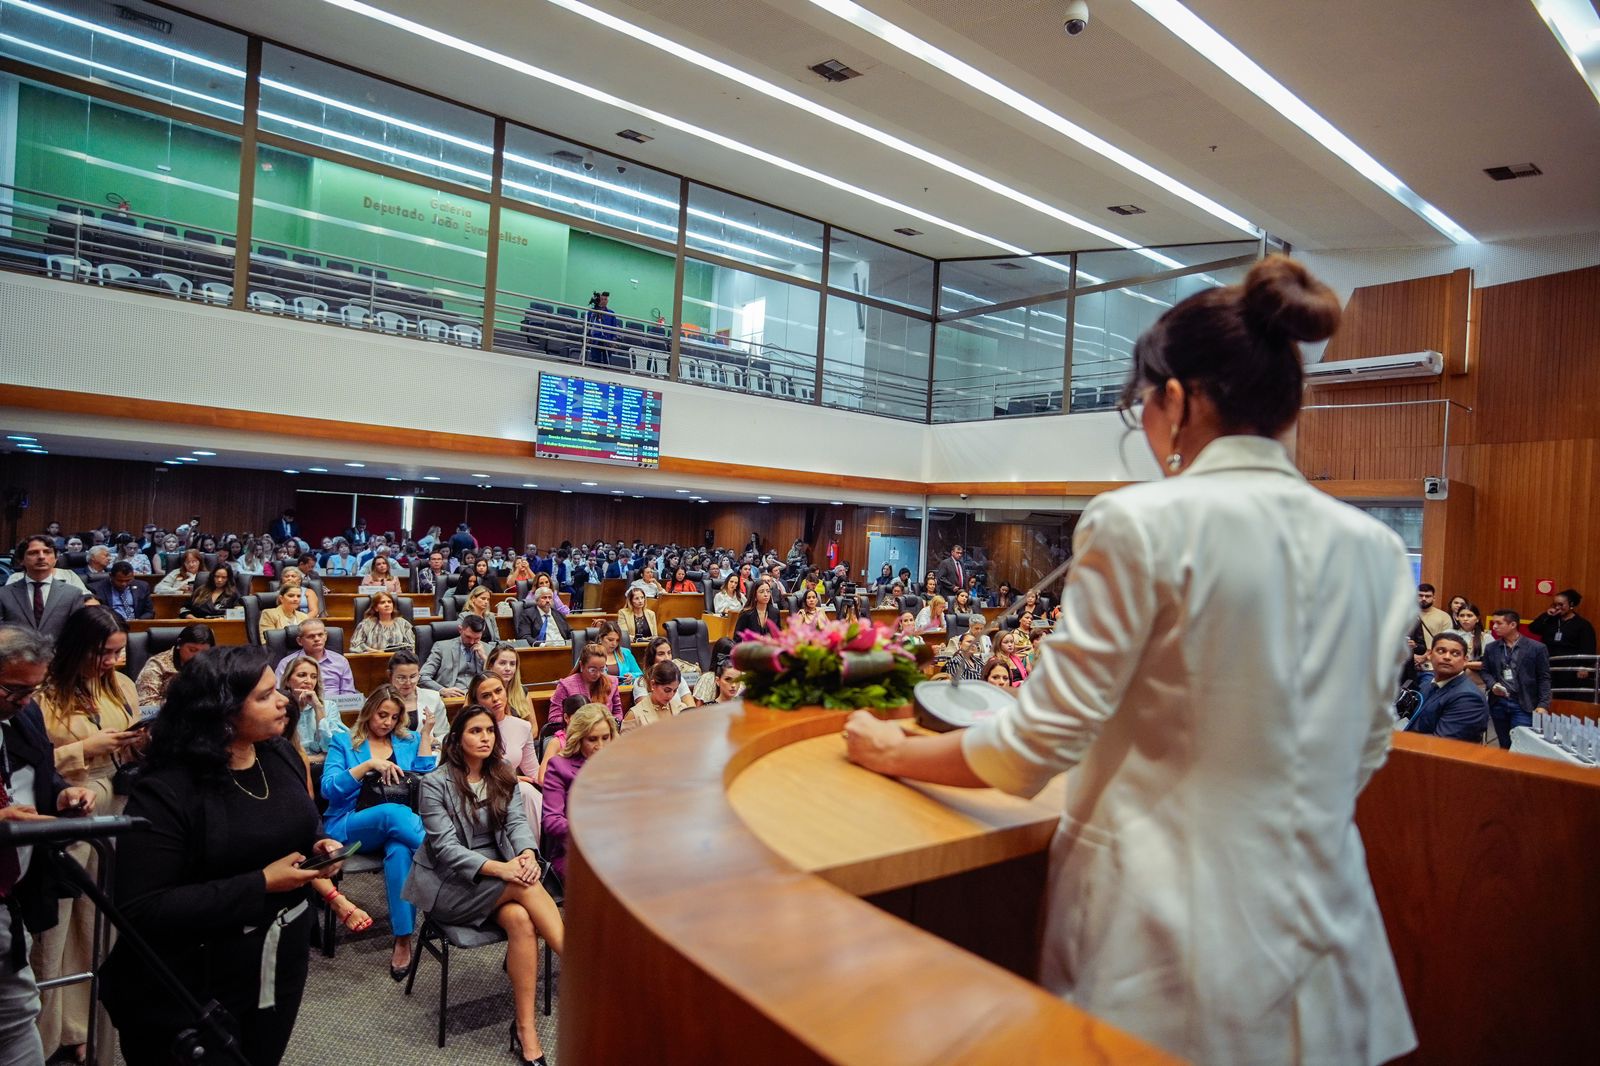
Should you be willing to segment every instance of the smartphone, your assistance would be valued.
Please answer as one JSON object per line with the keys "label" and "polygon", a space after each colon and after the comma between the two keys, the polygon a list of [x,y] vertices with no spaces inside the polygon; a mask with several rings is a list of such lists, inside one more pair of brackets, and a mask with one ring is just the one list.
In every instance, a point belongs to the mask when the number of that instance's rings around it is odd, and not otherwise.
{"label": "smartphone", "polygon": [[127,731],[131,732],[136,731],[145,730],[152,727],[156,720],[153,716],[148,718],[142,718],[129,726]]}
{"label": "smartphone", "polygon": [[313,870],[322,869],[338,863],[358,852],[362,848],[358,840],[328,855],[310,859],[300,864],[299,868],[303,870]]}

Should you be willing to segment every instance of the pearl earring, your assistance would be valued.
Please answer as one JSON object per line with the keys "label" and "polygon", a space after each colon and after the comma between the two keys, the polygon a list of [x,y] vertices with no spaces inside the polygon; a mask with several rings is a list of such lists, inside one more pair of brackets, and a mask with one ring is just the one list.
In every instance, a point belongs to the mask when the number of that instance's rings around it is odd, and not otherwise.
{"label": "pearl earring", "polygon": [[1178,450],[1178,441],[1179,431],[1178,427],[1174,427],[1171,434],[1171,451],[1164,461],[1169,473],[1177,473],[1183,465],[1183,457]]}

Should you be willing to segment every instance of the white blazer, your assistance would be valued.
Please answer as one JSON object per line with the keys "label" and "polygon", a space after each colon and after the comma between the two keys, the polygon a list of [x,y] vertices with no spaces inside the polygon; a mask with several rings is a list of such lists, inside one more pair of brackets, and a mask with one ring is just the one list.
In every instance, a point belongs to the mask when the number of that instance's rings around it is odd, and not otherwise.
{"label": "white blazer", "polygon": [[1356,796],[1387,755],[1393,697],[1415,612],[1413,582],[1399,538],[1376,521],[1306,485],[1278,442],[1236,435],[1211,442],[1181,476],[1098,496],[1078,523],[1061,619],[1013,707],[965,733],[962,750],[977,775],[1001,789],[1030,796],[1068,767],[1066,810],[1052,847],[1049,916],[1041,965],[1043,984],[1097,1016],[1199,1064],[1380,1063],[1412,1049],[1416,1043],[1353,819]]}

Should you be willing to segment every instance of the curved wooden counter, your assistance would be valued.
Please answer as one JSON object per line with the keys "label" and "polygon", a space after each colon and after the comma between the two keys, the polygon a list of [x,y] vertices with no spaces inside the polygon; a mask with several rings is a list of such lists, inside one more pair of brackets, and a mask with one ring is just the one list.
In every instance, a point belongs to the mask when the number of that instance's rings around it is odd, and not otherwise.
{"label": "curved wooden counter", "polygon": [[[587,765],[572,795],[566,949],[561,978],[560,1057],[567,1065],[644,1063],[889,1066],[897,1064],[1166,1063],[1172,1058],[1074,1008],[1039,987],[830,883],[830,878],[871,893],[894,910],[896,893],[943,874],[1041,860],[1057,816],[1041,807],[985,793],[967,793],[958,811],[938,790],[912,791],[890,781],[881,808],[860,807],[862,823],[891,808],[901,828],[875,831],[877,841],[892,840],[922,817],[924,829],[908,847],[875,853],[863,833],[845,863],[809,862],[826,876],[800,869],[760,841],[729,799],[740,777],[764,754],[839,731],[843,716],[827,712],[784,713],[733,704],[707,707],[631,735]],[[794,827],[826,833],[842,810],[796,781],[791,820]],[[1004,888],[969,900],[959,913],[916,915],[934,925],[1005,909]],[[864,770],[834,766],[877,788]]]}

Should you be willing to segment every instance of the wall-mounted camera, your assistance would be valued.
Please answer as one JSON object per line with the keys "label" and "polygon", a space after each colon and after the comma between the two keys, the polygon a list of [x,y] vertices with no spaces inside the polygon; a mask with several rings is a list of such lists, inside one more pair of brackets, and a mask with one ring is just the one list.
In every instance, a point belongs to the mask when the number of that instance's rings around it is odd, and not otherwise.
{"label": "wall-mounted camera", "polygon": [[587,172],[593,172],[596,168],[596,161],[594,152],[590,151],[585,153],[582,160],[582,167]]}
{"label": "wall-mounted camera", "polygon": [[616,171],[618,174],[622,174],[626,173],[627,169],[626,165],[618,164],[616,167]]}
{"label": "wall-mounted camera", "polygon": [[1063,29],[1068,36],[1076,36],[1081,34],[1086,30],[1089,20],[1089,11],[1087,0],[1069,0],[1065,7]]}
{"label": "wall-mounted camera", "polygon": [[1442,478],[1434,477],[1424,477],[1423,482],[1425,499],[1431,501],[1440,501],[1448,498],[1448,481]]}

